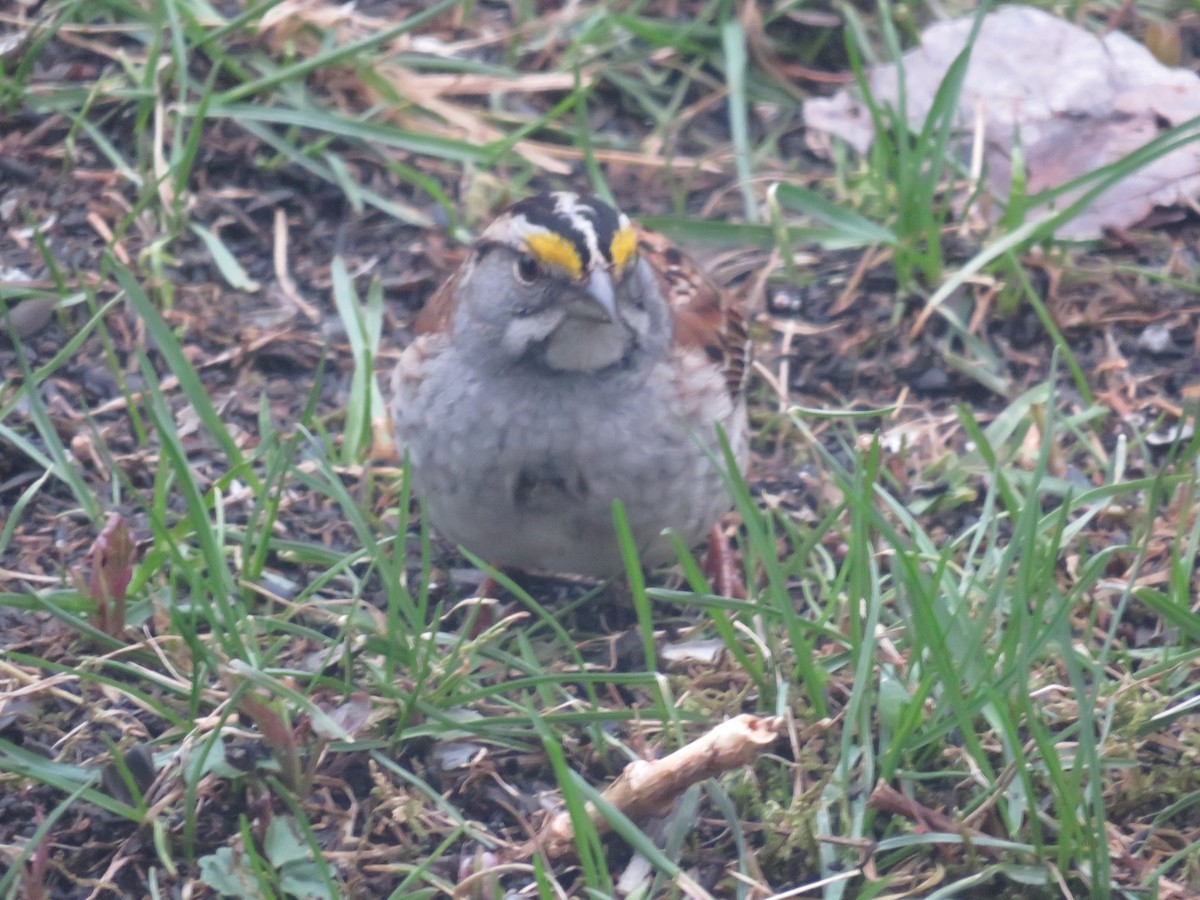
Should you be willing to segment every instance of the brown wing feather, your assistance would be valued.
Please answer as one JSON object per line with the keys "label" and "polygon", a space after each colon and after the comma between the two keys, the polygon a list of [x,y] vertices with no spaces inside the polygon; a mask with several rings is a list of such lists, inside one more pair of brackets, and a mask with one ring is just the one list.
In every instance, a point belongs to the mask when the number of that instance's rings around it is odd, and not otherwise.
{"label": "brown wing feather", "polygon": [[455,292],[465,270],[470,263],[461,266],[435,290],[419,312],[414,323],[413,330],[416,335],[450,332],[455,309]]}
{"label": "brown wing feather", "polygon": [[736,400],[743,390],[748,369],[750,345],[744,317],[729,297],[693,260],[673,245],[662,235],[637,226],[639,249],[657,275],[662,292],[673,312],[673,341],[676,346],[702,350],[713,363],[721,366],[729,393]]}

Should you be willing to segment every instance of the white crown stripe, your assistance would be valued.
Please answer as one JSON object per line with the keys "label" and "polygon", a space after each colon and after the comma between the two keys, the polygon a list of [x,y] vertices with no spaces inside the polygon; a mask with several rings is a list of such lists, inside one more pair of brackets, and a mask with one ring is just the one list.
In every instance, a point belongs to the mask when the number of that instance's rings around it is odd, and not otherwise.
{"label": "white crown stripe", "polygon": [[588,252],[589,269],[597,262],[606,259],[605,254],[601,251],[593,219],[595,212],[591,206],[581,202],[579,196],[571,192],[555,192],[556,210],[569,224],[583,240]]}

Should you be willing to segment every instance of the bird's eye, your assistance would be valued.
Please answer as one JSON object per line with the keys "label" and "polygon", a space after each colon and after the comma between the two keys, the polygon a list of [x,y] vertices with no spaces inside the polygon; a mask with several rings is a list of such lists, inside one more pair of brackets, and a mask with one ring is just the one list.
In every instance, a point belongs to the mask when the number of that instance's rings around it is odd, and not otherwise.
{"label": "bird's eye", "polygon": [[514,264],[514,271],[518,280],[527,285],[533,284],[538,277],[540,270],[538,262],[535,257],[527,253],[522,253],[517,258]]}

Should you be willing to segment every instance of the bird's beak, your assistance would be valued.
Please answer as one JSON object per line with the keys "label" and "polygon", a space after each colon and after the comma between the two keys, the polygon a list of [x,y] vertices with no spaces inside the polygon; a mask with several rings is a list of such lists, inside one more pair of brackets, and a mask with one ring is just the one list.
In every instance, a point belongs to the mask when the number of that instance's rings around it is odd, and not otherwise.
{"label": "bird's beak", "polygon": [[588,283],[585,292],[603,311],[609,322],[618,322],[618,315],[616,305],[614,281],[609,271],[602,268],[596,268],[590,273]]}

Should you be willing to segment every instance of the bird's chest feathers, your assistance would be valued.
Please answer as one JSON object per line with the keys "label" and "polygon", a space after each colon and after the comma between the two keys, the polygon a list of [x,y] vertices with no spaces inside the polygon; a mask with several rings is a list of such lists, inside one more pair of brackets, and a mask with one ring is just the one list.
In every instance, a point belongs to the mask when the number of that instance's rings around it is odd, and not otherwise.
{"label": "bird's chest feathers", "polygon": [[580,468],[565,460],[547,460],[536,464],[528,465],[520,470],[511,486],[511,499],[515,509],[526,512],[552,512],[577,505],[586,501],[591,493],[591,488],[586,477]]}

